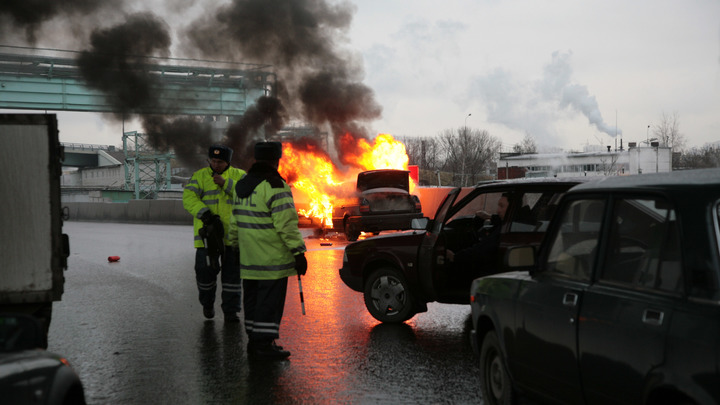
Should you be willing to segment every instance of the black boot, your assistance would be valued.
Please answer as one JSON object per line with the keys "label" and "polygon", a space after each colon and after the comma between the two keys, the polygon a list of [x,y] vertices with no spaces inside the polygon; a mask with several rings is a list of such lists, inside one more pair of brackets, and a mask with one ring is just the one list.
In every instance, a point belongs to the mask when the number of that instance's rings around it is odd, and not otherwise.
{"label": "black boot", "polygon": [[270,341],[264,341],[254,342],[252,341],[248,343],[248,355],[253,357],[277,360],[284,359],[290,356],[290,352],[282,349],[282,347],[275,344],[274,340]]}

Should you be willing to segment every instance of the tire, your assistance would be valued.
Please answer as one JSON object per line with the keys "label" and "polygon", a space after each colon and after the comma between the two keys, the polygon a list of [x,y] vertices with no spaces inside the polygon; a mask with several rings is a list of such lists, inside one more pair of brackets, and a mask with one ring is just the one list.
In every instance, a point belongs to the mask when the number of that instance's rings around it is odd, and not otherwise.
{"label": "tire", "polygon": [[497,335],[495,331],[489,331],[485,336],[482,343],[480,355],[481,390],[484,403],[488,405],[510,405],[515,404],[515,394],[514,390],[499,343]]}
{"label": "tire", "polygon": [[401,323],[411,318],[416,314],[414,298],[405,277],[398,271],[389,267],[385,267],[374,271],[366,281],[364,291],[364,299],[366,307],[371,315],[376,319],[385,323]]}
{"label": "tire", "polygon": [[355,229],[356,227],[352,225],[347,221],[345,223],[344,229],[346,237],[347,240],[352,242],[353,241],[357,241],[358,238],[360,234],[360,232]]}

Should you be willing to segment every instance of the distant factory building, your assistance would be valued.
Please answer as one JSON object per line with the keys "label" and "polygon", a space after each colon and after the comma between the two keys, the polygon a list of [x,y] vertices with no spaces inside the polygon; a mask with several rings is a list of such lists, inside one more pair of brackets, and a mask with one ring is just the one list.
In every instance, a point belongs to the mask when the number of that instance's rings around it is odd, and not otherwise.
{"label": "distant factory building", "polygon": [[583,152],[522,154],[512,153],[502,153],[497,163],[497,179],[529,177],[566,177],[589,176],[609,176],[664,172],[672,171],[672,157],[671,148],[660,146],[657,142],[653,142],[648,146],[639,146],[633,142],[629,142],[627,150],[621,148],[613,150],[608,146],[605,150],[601,147],[586,147]]}

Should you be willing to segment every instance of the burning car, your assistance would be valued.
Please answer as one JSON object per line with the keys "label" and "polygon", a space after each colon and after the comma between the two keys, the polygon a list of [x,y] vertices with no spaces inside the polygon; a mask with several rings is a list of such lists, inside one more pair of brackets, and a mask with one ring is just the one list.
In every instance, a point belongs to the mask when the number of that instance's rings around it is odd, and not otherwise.
{"label": "burning car", "polygon": [[357,194],[353,198],[340,200],[333,208],[333,227],[344,231],[348,241],[356,241],[362,231],[377,234],[384,230],[402,230],[411,229],[411,220],[423,217],[421,203],[417,196],[409,193],[410,186],[409,171],[405,170],[383,169],[360,172],[357,177]]}
{"label": "burning car", "polygon": [[352,243],[345,248],[342,267],[339,271],[341,279],[352,290],[363,293],[366,307],[372,316],[382,322],[397,323],[406,321],[417,313],[427,311],[427,302],[469,304],[468,292],[473,279],[502,271],[498,260],[509,247],[526,244],[539,245],[559,199],[567,190],[584,179],[549,179],[495,180],[476,187],[456,203],[462,190],[458,188],[451,190],[436,211],[434,219],[414,219],[413,230],[374,237]]}
{"label": "burning car", "polygon": [[380,134],[374,140],[359,139],[347,134],[339,140],[342,152],[340,157],[332,158],[324,148],[309,141],[283,142],[283,160],[279,168],[280,173],[292,188],[299,216],[309,220],[312,225],[316,225],[323,231],[330,229],[345,233],[350,240],[356,240],[361,232],[371,232],[376,234],[383,230],[409,229],[411,219],[422,217],[420,201],[412,192],[415,183],[410,181],[408,167],[408,158],[404,145],[388,134]]}

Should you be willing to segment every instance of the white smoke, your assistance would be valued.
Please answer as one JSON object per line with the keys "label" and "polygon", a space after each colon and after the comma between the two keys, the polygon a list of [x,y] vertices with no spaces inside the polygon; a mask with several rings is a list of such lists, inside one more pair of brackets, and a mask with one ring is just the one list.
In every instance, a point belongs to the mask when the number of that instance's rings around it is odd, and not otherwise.
{"label": "white smoke", "polygon": [[571,52],[563,53],[555,51],[552,55],[552,61],[544,67],[542,78],[534,82],[525,82],[519,80],[506,70],[498,69],[485,76],[477,77],[470,86],[472,98],[480,98],[486,107],[488,121],[501,124],[509,128],[532,134],[537,139],[543,140],[549,144],[559,142],[560,136],[555,131],[556,123],[567,115],[568,111],[581,114],[586,117],[589,123],[600,131],[612,137],[622,134],[621,130],[605,123],[599,108],[597,100],[589,91],[586,86],[572,82]]}

